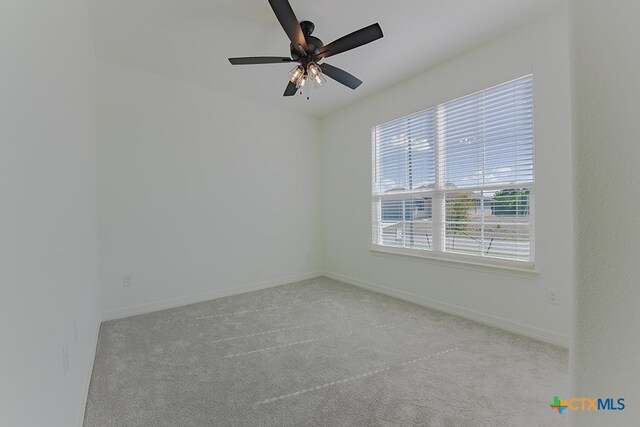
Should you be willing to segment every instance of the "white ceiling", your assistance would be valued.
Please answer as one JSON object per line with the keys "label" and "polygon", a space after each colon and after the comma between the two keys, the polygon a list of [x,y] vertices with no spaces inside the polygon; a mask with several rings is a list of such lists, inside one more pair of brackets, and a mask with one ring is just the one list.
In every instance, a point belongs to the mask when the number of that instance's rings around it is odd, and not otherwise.
{"label": "white ceiling", "polygon": [[314,34],[326,44],[346,34],[375,22],[381,24],[385,37],[368,45],[330,58],[326,61],[363,79],[364,83],[355,92],[331,80],[319,90],[310,87],[310,101],[301,96],[282,98],[292,64],[233,66],[226,59],[233,56],[288,56],[289,41],[272,12],[267,0],[89,0],[98,58],[178,79],[286,109],[320,117],[416,74],[440,62],[549,12],[563,3],[557,0],[344,0],[289,0],[299,20],[312,20],[316,26]]}

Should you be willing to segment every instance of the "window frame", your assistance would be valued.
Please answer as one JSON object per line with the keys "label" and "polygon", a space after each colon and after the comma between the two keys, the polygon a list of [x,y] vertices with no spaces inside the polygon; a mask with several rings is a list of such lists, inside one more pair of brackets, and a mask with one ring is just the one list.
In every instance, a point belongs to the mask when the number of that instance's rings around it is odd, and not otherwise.
{"label": "window frame", "polygon": [[[535,200],[536,191],[535,132],[534,78],[532,74],[527,74],[454,99],[442,102],[435,106],[376,125],[371,128],[371,153],[372,157],[371,170],[371,217],[372,233],[370,250],[383,255],[407,256],[479,267],[495,268],[523,272],[536,272],[535,255],[535,238],[536,234],[535,219],[536,215]],[[376,192],[376,185],[380,168],[379,148],[375,132],[379,126],[401,120],[410,120],[418,114],[427,114],[433,110],[438,124],[442,110],[445,105],[527,77],[531,79],[531,92],[532,156],[531,161],[533,181],[513,184],[493,184],[489,183],[461,188],[447,188],[443,179],[442,150],[445,142],[438,134],[439,125],[436,125],[434,149],[435,153],[435,181],[433,189],[406,190],[382,194]],[[480,254],[471,255],[446,251],[446,232],[447,222],[445,210],[447,193],[453,193],[462,191],[475,192],[485,190],[513,189],[528,189],[528,213],[530,255],[528,260],[519,260]],[[378,239],[382,236],[382,200],[405,200],[430,195],[432,202],[432,249],[409,248],[378,243]],[[403,212],[402,224],[406,221]]]}

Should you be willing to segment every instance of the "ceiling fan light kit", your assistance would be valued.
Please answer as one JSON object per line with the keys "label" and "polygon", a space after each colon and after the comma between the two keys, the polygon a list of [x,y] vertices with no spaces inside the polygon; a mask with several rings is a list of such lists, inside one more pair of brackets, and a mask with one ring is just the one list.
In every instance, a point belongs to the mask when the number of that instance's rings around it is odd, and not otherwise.
{"label": "ceiling fan light kit", "polygon": [[305,69],[301,64],[292,69],[290,73],[290,82],[296,85],[296,89],[302,89],[307,81],[311,80],[316,88],[318,88],[323,85],[326,81],[322,72],[321,68],[317,64],[312,62],[308,64]]}
{"label": "ceiling fan light kit", "polygon": [[278,20],[291,42],[290,47],[291,57],[278,57],[268,56],[229,58],[231,65],[248,65],[298,62],[298,65],[291,70],[290,79],[283,95],[290,96],[303,89],[308,80],[311,80],[316,88],[320,87],[326,82],[325,75],[342,84],[352,89],[356,89],[363,82],[346,71],[328,64],[319,62],[329,57],[364,45],[383,37],[382,31],[378,23],[368,26],[340,38],[326,45],[319,39],[311,35],[316,27],[311,21],[299,22],[288,0],[268,0]]}

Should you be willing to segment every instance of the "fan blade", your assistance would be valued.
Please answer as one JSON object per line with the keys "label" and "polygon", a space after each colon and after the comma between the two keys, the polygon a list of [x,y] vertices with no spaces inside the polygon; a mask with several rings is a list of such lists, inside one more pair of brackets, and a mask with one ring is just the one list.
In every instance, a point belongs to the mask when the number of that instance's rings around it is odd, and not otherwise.
{"label": "fan blade", "polygon": [[362,84],[362,81],[357,78],[349,73],[341,69],[325,63],[319,65],[324,74],[342,84],[354,90]]}
{"label": "fan blade", "polygon": [[296,94],[297,90],[296,84],[291,82],[289,82],[287,86],[283,95],[284,96],[292,96]]}
{"label": "fan blade", "polygon": [[276,16],[288,37],[296,48],[297,47],[300,52],[303,56],[306,56],[307,43],[297,18],[288,0],[268,0]]}
{"label": "fan blade", "polygon": [[353,49],[374,41],[383,37],[383,34],[381,28],[378,23],[376,23],[344,36],[324,46],[320,51],[317,58],[325,58]]}
{"label": "fan blade", "polygon": [[248,57],[228,58],[230,63],[234,65],[247,65],[262,64],[281,63],[285,63],[294,62],[294,60],[290,58],[284,57],[261,56],[259,57]]}

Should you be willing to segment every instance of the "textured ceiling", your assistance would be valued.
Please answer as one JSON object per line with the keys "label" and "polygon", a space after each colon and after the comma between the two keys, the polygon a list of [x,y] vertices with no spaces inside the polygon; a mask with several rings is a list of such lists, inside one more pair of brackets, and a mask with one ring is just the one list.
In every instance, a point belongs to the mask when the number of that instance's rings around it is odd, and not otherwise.
{"label": "textured ceiling", "polygon": [[270,105],[320,117],[416,74],[438,63],[552,11],[563,2],[556,0],[403,0],[397,1],[355,0],[289,0],[299,20],[312,20],[316,26],[314,34],[326,44],[346,34],[375,22],[380,22],[385,37],[366,46],[329,58],[327,62],[344,69],[363,80],[364,84],[354,91],[331,80],[319,90],[309,88],[310,100],[300,96],[282,98],[292,64],[233,66],[228,63],[227,56],[288,56],[288,40],[266,0],[89,0],[97,54],[98,58],[222,91]]}

